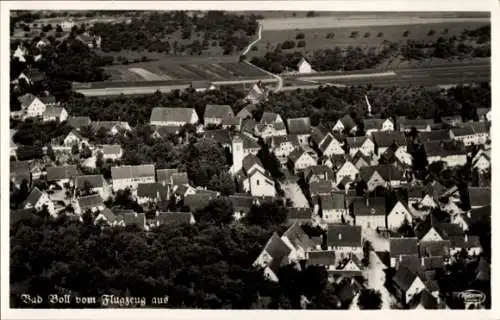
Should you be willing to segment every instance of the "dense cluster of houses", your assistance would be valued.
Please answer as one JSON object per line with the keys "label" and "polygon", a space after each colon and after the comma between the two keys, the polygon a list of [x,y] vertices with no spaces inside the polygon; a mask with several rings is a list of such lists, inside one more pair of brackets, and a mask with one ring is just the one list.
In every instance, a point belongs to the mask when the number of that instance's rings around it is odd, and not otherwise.
{"label": "dense cluster of houses", "polygon": [[[477,171],[488,171],[491,165],[489,133],[489,111],[477,110],[481,116],[478,122],[453,121],[453,126],[446,127],[427,119],[386,118],[366,117],[363,121],[364,135],[357,135],[360,126],[348,115],[342,116],[331,129],[321,125],[313,126],[309,117],[283,119],[279,114],[265,111],[259,119],[254,118],[255,102],[266,100],[267,89],[260,83],[254,86],[246,98],[247,104],[237,113],[228,105],[207,105],[202,116],[193,108],[156,107],[152,111],[150,120],[154,137],[179,133],[183,125],[190,124],[196,127],[197,133],[216,141],[232,153],[232,165],[229,170],[242,193],[229,196],[236,220],[242,218],[254,205],[277,198],[282,185],[300,181],[302,194],[308,199],[308,204],[297,205],[293,195],[284,194],[292,204],[288,208],[289,229],[282,235],[273,234],[253,264],[262,268],[270,280],[277,281],[280,266],[294,264],[299,268],[314,264],[325,267],[331,280],[342,284],[342,304],[351,301],[362,285],[355,281],[346,281],[363,275],[364,230],[377,230],[394,235],[405,224],[414,230],[416,237],[391,237],[388,267],[396,271],[388,283],[402,304],[426,308],[439,305],[435,275],[437,270],[453,260],[453,256],[459,253],[476,256],[482,251],[477,235],[468,234],[476,212],[490,204],[490,188],[469,188],[472,210],[463,210],[456,189],[447,189],[436,181],[424,184],[416,180],[412,171],[412,148],[422,147],[429,163],[441,161],[450,167],[463,166],[468,160]],[[45,209],[54,216],[71,204],[77,217],[90,210],[96,214],[95,223],[113,226],[137,225],[144,230],[171,223],[195,223],[193,212],[204,207],[212,200],[220,196],[218,192],[191,185],[187,173],[174,169],[160,169],[151,164],[112,166],[109,180],[100,175],[85,175],[74,165],[46,166],[36,161],[11,161],[11,181],[18,187],[25,179],[31,187],[33,181],[42,178],[49,184],[48,190],[32,189],[21,210]],[[90,126],[111,135],[132,131],[128,123],[117,121],[93,121],[87,117],[70,117],[66,111],[47,97],[38,97],[28,94],[19,98],[23,109],[14,115],[21,118],[38,117],[46,121],[67,121],[74,129],[66,136],[51,142],[51,147],[58,152],[70,152],[75,146],[91,150],[92,156],[81,162],[81,167],[94,167],[99,152],[105,160],[119,160],[124,153],[120,145],[93,145],[80,132],[81,127]],[[130,191],[137,204],[147,210],[152,205],[173,199],[187,209],[174,212],[158,209],[153,218],[135,210],[106,206],[107,200],[126,188]],[[278,158],[286,177],[280,182],[271,175],[257,155],[262,148],[267,148]],[[307,235],[301,226],[306,223],[325,229],[324,236],[315,238]],[[451,215],[451,223],[438,223],[431,213],[435,207]],[[384,195],[372,195],[380,190],[395,190],[398,195],[391,203]],[[469,152],[472,145],[481,147],[474,155]],[[16,145],[11,140],[11,155],[15,157]],[[365,185],[360,194],[359,185]]]}

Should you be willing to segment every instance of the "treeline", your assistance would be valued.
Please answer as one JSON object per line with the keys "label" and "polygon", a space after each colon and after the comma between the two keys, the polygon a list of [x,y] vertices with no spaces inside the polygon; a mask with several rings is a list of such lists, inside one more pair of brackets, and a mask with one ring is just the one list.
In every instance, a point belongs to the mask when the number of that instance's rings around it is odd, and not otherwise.
{"label": "treeline", "polygon": [[[292,266],[281,267],[279,273],[280,282],[276,283],[265,280],[262,271],[251,266],[274,231],[282,233],[286,227],[269,218],[263,227],[249,219],[231,223],[232,219],[220,220],[228,201],[216,200],[196,214],[200,222],[194,225],[181,224],[166,225],[147,233],[131,227],[111,229],[93,225],[87,218],[82,224],[64,217],[54,220],[41,213],[29,215],[12,224],[10,235],[10,282],[11,308],[45,308],[49,307],[82,308],[73,302],[63,305],[49,305],[46,298],[40,305],[25,304],[21,298],[22,293],[44,296],[51,294],[70,294],[74,297],[94,296],[98,298],[105,293],[123,297],[145,297],[147,307],[156,308],[265,309],[337,309],[347,306],[340,303],[342,284],[328,283],[326,270],[321,267],[310,266],[300,271]],[[284,210],[276,202],[252,207],[249,215],[257,217]],[[152,297],[168,297],[168,304],[151,305]],[[85,307],[102,308],[100,299],[96,303]],[[304,296],[310,302],[307,306],[302,304]]]}
{"label": "treeline", "polygon": [[487,83],[474,86],[458,86],[444,90],[426,89],[419,86],[393,87],[385,87],[357,86],[342,88],[331,86],[327,86],[312,90],[299,90],[275,94],[271,95],[266,103],[259,106],[257,113],[261,113],[264,109],[270,112],[278,112],[284,119],[289,118],[310,116],[313,126],[321,123],[333,127],[337,120],[346,114],[350,114],[357,124],[361,123],[366,114],[366,105],[364,96],[368,95],[373,114],[379,114],[383,117],[405,116],[410,119],[425,118],[440,122],[441,117],[457,115],[461,115],[466,120],[475,118],[477,108],[491,106],[491,86]]}
{"label": "treeline", "polygon": [[[97,23],[92,27],[92,31],[102,37],[102,50],[116,52],[123,50],[139,51],[144,50],[180,54],[191,49],[191,54],[200,54],[211,47],[217,46],[223,48],[225,54],[230,54],[243,49],[249,42],[249,38],[256,33],[258,25],[256,15],[239,15],[217,11],[210,11],[205,14],[199,15],[195,13],[189,14],[183,10],[173,12],[152,12],[133,19],[131,23],[119,23],[115,24]],[[172,36],[181,29],[181,38],[174,40],[167,41],[168,36]],[[194,40],[189,42],[183,40]]]}

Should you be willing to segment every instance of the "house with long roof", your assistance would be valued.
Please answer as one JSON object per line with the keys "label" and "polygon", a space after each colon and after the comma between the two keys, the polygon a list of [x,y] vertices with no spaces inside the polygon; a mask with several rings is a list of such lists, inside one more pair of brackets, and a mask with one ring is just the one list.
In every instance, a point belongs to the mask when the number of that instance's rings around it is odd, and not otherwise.
{"label": "house with long roof", "polygon": [[367,197],[363,198],[358,198],[353,201],[350,206],[350,211],[352,216],[354,216],[355,222],[356,225],[368,229],[382,228],[386,228],[386,207],[385,198],[381,197],[370,197],[372,198]]}
{"label": "house with long roof", "polygon": [[132,190],[136,190],[139,183],[150,183],[155,182],[155,177],[156,177],[154,164],[142,164],[144,165],[131,166],[133,165],[123,166],[117,166],[111,167],[111,173],[113,189],[115,191],[124,189],[129,188]]}
{"label": "house with long roof", "polygon": [[376,154],[381,155],[390,147],[395,145],[399,148],[401,147],[406,149],[407,143],[404,133],[396,131],[391,132],[387,131],[383,132],[382,131],[378,132],[373,132],[372,136],[374,144],[375,144]]}
{"label": "house with long roof", "polygon": [[50,199],[47,193],[39,190],[37,187],[34,187],[26,199],[23,203],[23,209],[35,209],[36,211],[40,211],[46,208],[49,213],[53,216],[55,215],[54,203]]}
{"label": "house with long roof", "polygon": [[338,119],[334,126],[332,130],[334,131],[352,133],[356,132],[357,128],[357,126],[354,120],[351,116],[347,114],[342,117],[343,118]]}
{"label": "house with long roof", "polygon": [[328,224],[327,235],[327,246],[328,250],[337,252],[340,257],[347,257],[352,254],[360,257],[362,254],[362,230],[361,226],[357,226],[340,224]]}
{"label": "house with long roof", "polygon": [[471,144],[480,145],[485,144],[488,139],[489,135],[489,125],[485,122],[471,122],[473,123],[468,123],[463,126],[458,128],[454,128],[450,129],[450,135],[451,139],[461,141],[466,146],[473,145]]}
{"label": "house with long roof", "polygon": [[228,117],[233,117],[235,116],[231,106],[227,105],[217,105],[209,104],[205,106],[204,117],[204,126],[212,125],[216,126],[222,124],[223,120]]}
{"label": "house with long roof", "polygon": [[176,108],[160,107],[156,107],[158,108],[153,108],[150,119],[150,124],[157,126],[176,126],[180,127],[186,124],[195,124],[199,122],[199,118],[194,108]]}
{"label": "house with long roof", "polygon": [[[99,174],[100,175],[79,175],[75,177],[75,192],[78,196],[78,194],[83,191],[88,191],[94,193],[98,193],[103,199],[107,199],[110,195],[110,188],[103,175]],[[89,190],[84,190],[87,189]]]}
{"label": "house with long roof", "polygon": [[395,268],[397,264],[397,262],[401,262],[403,256],[413,256],[418,258],[419,253],[418,248],[418,238],[414,237],[390,237],[389,242],[390,267]]}
{"label": "house with long roof", "polygon": [[393,121],[389,118],[384,119],[378,118],[365,118],[367,119],[363,119],[364,130],[366,135],[369,136],[374,132],[381,131],[394,131],[394,125]]}
{"label": "house with long roof", "polygon": [[278,282],[278,272],[280,267],[284,265],[289,264],[289,256],[292,250],[281,238],[277,233],[273,233],[273,234],[264,247],[262,251],[255,261],[254,260],[253,266],[259,267],[263,269],[265,277],[271,281]]}
{"label": "house with long roof", "polygon": [[446,163],[449,167],[462,166],[467,162],[467,152],[464,144],[461,141],[444,140],[440,141],[434,141],[424,142],[423,147],[429,164],[436,162],[442,161]]}
{"label": "house with long roof", "polygon": [[311,135],[311,125],[309,117],[302,117],[298,118],[291,118],[287,119],[287,124],[288,134],[295,135],[297,136],[298,140],[301,145],[308,145],[309,139]]}

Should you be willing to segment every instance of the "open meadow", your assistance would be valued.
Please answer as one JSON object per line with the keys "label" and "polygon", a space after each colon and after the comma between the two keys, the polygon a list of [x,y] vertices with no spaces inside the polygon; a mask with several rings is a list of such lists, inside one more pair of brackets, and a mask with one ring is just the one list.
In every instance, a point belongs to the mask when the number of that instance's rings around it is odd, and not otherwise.
{"label": "open meadow", "polygon": [[236,80],[243,78],[248,79],[253,77],[258,78],[266,78],[267,74],[254,67],[244,63],[237,62],[235,58],[225,57],[211,59],[194,57],[183,57],[181,58],[166,58],[154,61],[124,65],[114,65],[105,68],[106,72],[111,75],[111,81],[150,81],[173,80],[209,80],[213,81]]}
{"label": "open meadow", "polygon": [[[477,20],[457,22],[423,23],[400,25],[375,25],[365,26],[366,21],[357,25],[347,26],[335,27],[333,23],[331,27],[320,27],[321,25],[311,24],[317,28],[310,28],[304,25],[300,28],[277,30],[268,30],[265,22],[262,33],[262,39],[258,42],[253,50],[248,53],[248,57],[263,56],[266,52],[273,51],[285,41],[289,40],[294,41],[295,47],[283,51],[298,51],[309,53],[319,49],[332,49],[336,47],[347,48],[348,46],[369,48],[382,46],[386,41],[393,42],[405,42],[408,40],[436,41],[439,37],[458,35],[466,29],[474,29],[489,24],[489,21]],[[304,41],[305,45],[298,47],[300,41]]]}

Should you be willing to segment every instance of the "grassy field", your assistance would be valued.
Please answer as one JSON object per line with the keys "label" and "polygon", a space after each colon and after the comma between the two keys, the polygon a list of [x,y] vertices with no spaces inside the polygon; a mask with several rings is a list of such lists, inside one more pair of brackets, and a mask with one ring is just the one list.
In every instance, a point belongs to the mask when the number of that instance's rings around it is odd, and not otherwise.
{"label": "grassy field", "polygon": [[215,59],[210,59],[198,57],[190,58],[187,57],[183,58],[166,58],[156,61],[147,62],[124,65],[116,65],[105,68],[106,72],[111,75],[111,81],[148,81],[171,80],[203,80],[220,81],[238,79],[245,77],[251,77],[262,78],[268,75],[253,67],[246,64],[237,62],[236,59],[229,57],[223,57]]}
{"label": "grassy field", "polygon": [[[313,29],[279,30],[266,31],[265,28],[262,33],[262,39],[256,45],[257,50],[248,52],[249,57],[264,55],[266,52],[274,50],[277,46],[287,40],[293,40],[297,44],[299,40],[296,39],[297,34],[303,33],[306,46],[301,48],[297,47],[286,51],[301,51],[306,53],[321,49],[340,47],[344,48],[350,46],[373,47],[377,47],[381,45],[386,41],[395,42],[402,42],[408,40],[435,40],[442,36],[447,36],[458,35],[466,29],[472,29],[487,25],[483,22],[446,22],[448,23],[425,24],[413,24],[413,25],[354,27]],[[429,36],[428,34],[431,29],[435,30],[435,35]],[[353,31],[358,33],[356,37],[352,37]],[[406,29],[409,33],[406,38],[404,35]],[[330,33],[334,35],[327,38]],[[445,35],[446,28],[448,30]]]}

